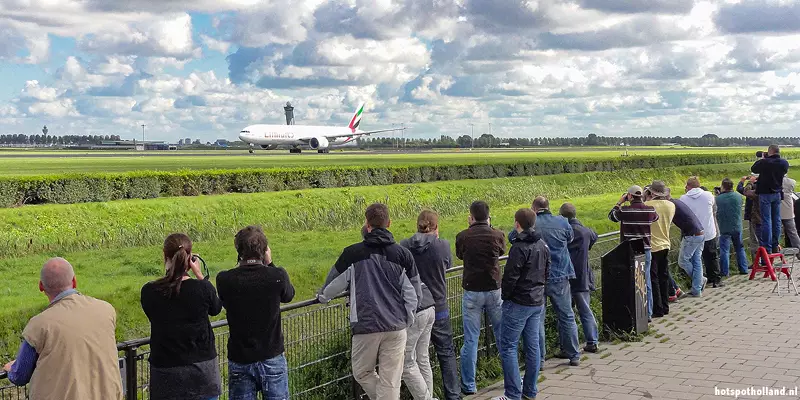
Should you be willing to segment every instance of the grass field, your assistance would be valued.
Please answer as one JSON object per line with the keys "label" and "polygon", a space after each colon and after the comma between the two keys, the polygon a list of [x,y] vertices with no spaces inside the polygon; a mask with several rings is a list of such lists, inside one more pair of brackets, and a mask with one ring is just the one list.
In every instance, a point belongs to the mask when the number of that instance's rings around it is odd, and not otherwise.
{"label": "grass field", "polygon": [[602,233],[617,229],[616,225],[607,220],[605,213],[631,183],[644,184],[656,178],[665,180],[679,193],[686,175],[699,174],[711,188],[725,176],[736,177],[745,174],[749,163],[672,168],[667,170],[630,170],[623,173],[592,173],[504,179],[440,182],[426,184],[310,190],[184,198],[169,198],[84,204],[35,206],[0,210],[0,317],[0,360],[12,357],[18,343],[20,333],[28,318],[46,305],[46,300],[37,290],[39,268],[46,258],[57,255],[67,257],[76,267],[80,287],[85,293],[110,301],[118,309],[118,339],[125,339],[148,334],[147,322],[139,306],[138,295],[142,284],[161,275],[160,243],[169,232],[186,231],[196,240],[195,250],[203,255],[214,272],[233,267],[236,259],[231,239],[237,229],[248,224],[263,224],[271,242],[276,262],[288,269],[298,290],[297,300],[308,298],[316,290],[343,247],[358,240],[365,205],[376,200],[390,204],[393,218],[392,230],[399,239],[413,234],[415,217],[421,208],[430,207],[440,212],[442,237],[451,239],[466,226],[468,203],[480,197],[492,204],[493,225],[504,230],[511,229],[515,209],[529,206],[533,195],[544,194],[553,199],[551,208],[556,209],[565,199],[574,202],[584,223]]}
{"label": "grass field", "polygon": [[[146,155],[134,152],[118,153],[94,152],[91,156],[81,156],[87,152],[26,151],[22,150],[0,151],[0,176],[30,176],[61,173],[118,172],[141,170],[170,171],[178,170],[256,168],[271,168],[275,167],[296,168],[316,166],[368,166],[377,164],[390,165],[415,165],[433,163],[448,163],[510,161],[556,160],[576,158],[586,160],[609,157],[621,156],[625,150],[605,148],[568,148],[564,149],[537,149],[522,151],[515,150],[501,151],[494,150],[486,151],[462,149],[455,151],[445,151],[406,153],[394,153],[390,152],[379,154],[360,151],[291,155],[281,151],[257,152],[254,156],[241,151],[160,152]],[[674,148],[650,147],[650,148],[628,148],[628,155],[662,155],[694,153],[715,154],[763,150],[759,148]],[[21,153],[27,157],[17,157]]]}

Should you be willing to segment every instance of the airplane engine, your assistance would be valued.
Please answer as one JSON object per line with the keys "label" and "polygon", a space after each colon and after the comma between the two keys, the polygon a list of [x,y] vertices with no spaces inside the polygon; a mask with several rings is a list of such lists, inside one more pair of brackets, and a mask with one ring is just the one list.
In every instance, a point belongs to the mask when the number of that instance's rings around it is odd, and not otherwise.
{"label": "airplane engine", "polygon": [[309,146],[313,149],[319,150],[326,149],[329,147],[329,142],[327,138],[323,137],[314,137],[316,138],[312,138],[309,142]]}

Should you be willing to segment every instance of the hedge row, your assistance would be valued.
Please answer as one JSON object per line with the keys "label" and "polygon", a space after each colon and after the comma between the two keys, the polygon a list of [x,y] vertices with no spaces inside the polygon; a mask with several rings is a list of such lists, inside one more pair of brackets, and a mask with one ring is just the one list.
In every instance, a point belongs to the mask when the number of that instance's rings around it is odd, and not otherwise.
{"label": "hedge row", "polygon": [[[192,196],[212,194],[264,192],[297,189],[382,185],[453,180],[544,175],[598,171],[614,171],[633,168],[661,168],[678,166],[745,162],[753,159],[753,153],[736,152],[727,154],[699,154],[614,157],[581,160],[577,159],[552,160],[445,164],[360,167],[324,167],[320,168],[208,170],[179,171],[175,172],[141,171],[125,173],[52,175],[36,177],[0,177],[0,207],[10,207],[28,204],[57,203],[63,204],[107,201],[123,199],[144,199],[165,196]],[[791,158],[800,157],[800,151],[786,151],[784,157]]]}

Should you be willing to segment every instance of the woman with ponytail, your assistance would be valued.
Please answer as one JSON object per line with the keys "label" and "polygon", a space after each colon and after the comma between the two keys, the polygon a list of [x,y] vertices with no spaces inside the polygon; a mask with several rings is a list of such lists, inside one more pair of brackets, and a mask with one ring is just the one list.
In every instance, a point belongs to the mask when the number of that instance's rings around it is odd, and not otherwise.
{"label": "woman with ponytail", "polygon": [[[210,324],[209,316],[216,316],[221,312],[222,304],[213,285],[202,273],[197,260],[192,256],[192,242],[186,234],[176,233],[166,237],[163,248],[163,257],[165,265],[165,277],[145,284],[141,291],[141,305],[151,324],[150,383],[150,400],[202,400],[217,399],[221,392],[220,375],[213,331]],[[190,270],[196,279],[191,279]]]}

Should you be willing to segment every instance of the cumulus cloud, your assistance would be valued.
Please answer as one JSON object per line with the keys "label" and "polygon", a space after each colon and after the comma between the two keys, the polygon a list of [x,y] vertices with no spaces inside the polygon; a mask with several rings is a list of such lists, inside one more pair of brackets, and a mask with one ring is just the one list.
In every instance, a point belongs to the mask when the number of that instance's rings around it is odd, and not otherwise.
{"label": "cumulus cloud", "polygon": [[192,28],[191,17],[187,14],[179,14],[165,19],[145,22],[120,27],[118,30],[88,35],[79,42],[79,46],[83,49],[104,54],[133,54],[145,56],[151,56],[174,57],[180,59],[190,58],[195,53],[195,49],[192,37]]}
{"label": "cumulus cloud", "polygon": [[723,5],[716,17],[716,22],[722,31],[730,33],[788,32],[800,32],[800,3],[792,1],[758,0],[746,0],[738,3]]}

